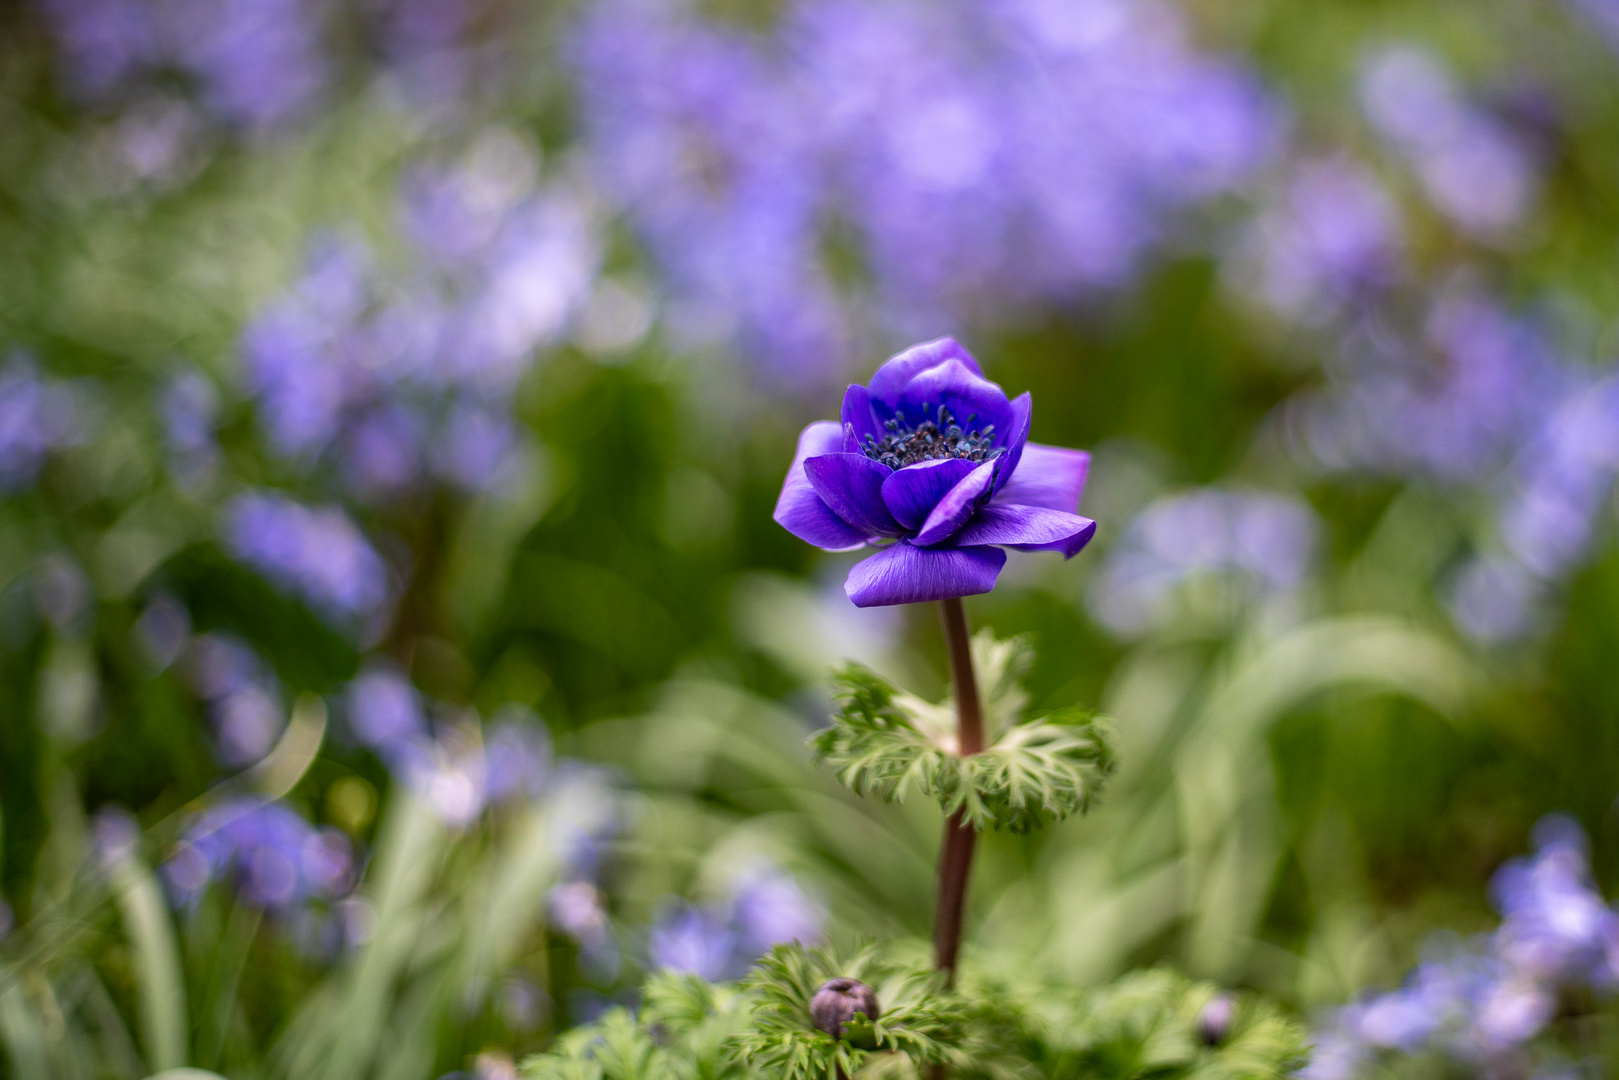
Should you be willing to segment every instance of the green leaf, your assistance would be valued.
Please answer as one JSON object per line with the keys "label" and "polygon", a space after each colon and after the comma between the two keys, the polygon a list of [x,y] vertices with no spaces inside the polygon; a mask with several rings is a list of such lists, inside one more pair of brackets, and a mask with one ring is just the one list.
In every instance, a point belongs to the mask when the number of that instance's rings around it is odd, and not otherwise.
{"label": "green leaf", "polygon": [[1111,729],[1104,721],[1081,709],[1064,709],[1043,718],[1024,719],[1027,698],[1018,682],[1033,658],[1025,640],[998,641],[983,631],[973,641],[973,651],[984,690],[984,708],[989,748],[967,758],[957,755],[952,704],[933,704],[900,690],[866,667],[849,663],[834,678],[839,707],[831,726],[812,738],[817,757],[832,765],[840,782],[858,792],[876,794],[890,801],[902,801],[913,788],[936,799],[947,814],[963,811],[976,829],[991,827],[1020,831],[1089,810],[1114,767]]}

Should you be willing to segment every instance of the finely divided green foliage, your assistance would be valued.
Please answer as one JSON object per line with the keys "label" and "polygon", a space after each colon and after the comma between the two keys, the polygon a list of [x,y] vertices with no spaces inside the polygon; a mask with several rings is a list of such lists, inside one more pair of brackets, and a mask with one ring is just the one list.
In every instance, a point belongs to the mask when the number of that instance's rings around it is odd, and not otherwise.
{"label": "finely divided green foliage", "polygon": [[[1050,1078],[1054,1080],[1281,1080],[1303,1062],[1303,1031],[1260,1000],[1239,999],[1229,1028],[1212,1046],[1199,1034],[1198,1019],[1218,989],[1165,970],[1138,972],[1099,990],[1037,982],[1009,983],[976,977],[969,968],[958,991],[944,990],[936,973],[900,957],[900,951],[867,949],[849,956],[791,945],[775,948],[739,987],[711,985],[693,976],[662,973],[647,983],[639,1016],[621,1008],[564,1035],[551,1052],[529,1059],[522,1068],[525,1080],[829,1080],[842,1076],[922,1075],[931,1064],[946,1063],[953,1078]],[[858,978],[875,987],[883,1015],[852,1038],[872,1051],[834,1040],[810,1024],[809,1001],[822,982],[838,974]]]}
{"label": "finely divided green foliage", "polygon": [[1212,984],[1192,981],[1167,969],[1133,972],[1110,986],[1084,992],[1046,987],[1035,998],[1025,995],[1036,1054],[1031,1055],[1049,1077],[1185,1077],[1197,1080],[1244,1080],[1286,1076],[1304,1063],[1307,1047],[1303,1031],[1268,1003],[1256,998],[1239,998],[1229,1028],[1213,1046],[1206,1044],[1198,1030],[1198,1018],[1218,992]]}
{"label": "finely divided green foliage", "polygon": [[[738,1052],[767,1075],[788,1080],[834,1080],[839,1073],[852,1077],[873,1054],[899,1053],[918,1066],[942,1063],[960,1057],[950,1049],[958,1042],[964,1017],[958,997],[944,989],[942,972],[886,962],[871,948],[843,960],[829,949],[806,950],[795,945],[778,946],[761,961],[745,983],[755,1000],[752,1026],[738,1039]],[[850,1024],[847,1039],[837,1040],[814,1027],[810,1018],[810,999],[825,981],[840,976],[855,978],[874,987],[882,1014],[867,1024]],[[874,1047],[869,1051],[854,1044]]]}
{"label": "finely divided green foliage", "polygon": [[868,668],[851,662],[834,677],[839,706],[831,727],[815,735],[813,745],[819,758],[833,766],[840,781],[857,792],[877,794],[888,800],[903,800],[912,787],[937,799],[948,814],[962,809],[975,828],[1004,828],[1020,832],[1088,810],[1114,766],[1111,731],[1106,722],[1083,710],[1070,707],[1037,719],[1023,716],[1028,701],[1019,683],[1033,656],[1026,639],[999,640],[982,631],[973,640],[974,659],[980,674],[988,748],[975,756],[956,755],[952,702],[930,703],[898,689]]}
{"label": "finely divided green foliage", "polygon": [[740,1080],[758,1075],[734,1052],[734,1037],[748,1020],[750,1003],[735,987],[713,985],[693,976],[667,972],[651,976],[643,988],[643,1005],[638,1015],[620,1007],[608,1011],[595,1023],[573,1029],[562,1036],[550,1052],[528,1059],[522,1068],[525,1080]]}

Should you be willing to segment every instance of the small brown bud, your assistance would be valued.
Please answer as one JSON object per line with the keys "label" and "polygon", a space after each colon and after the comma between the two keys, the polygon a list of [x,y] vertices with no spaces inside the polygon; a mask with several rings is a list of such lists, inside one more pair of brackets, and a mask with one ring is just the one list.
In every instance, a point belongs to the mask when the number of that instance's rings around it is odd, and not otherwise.
{"label": "small brown bud", "polygon": [[1211,999],[1200,1012],[1197,1021],[1197,1032],[1200,1039],[1206,1046],[1216,1046],[1223,1042],[1229,1033],[1236,1011],[1236,1001],[1229,993],[1220,993]]}
{"label": "small brown bud", "polygon": [[838,1039],[842,1038],[844,1026],[859,1012],[873,1022],[880,1016],[880,1009],[874,992],[871,987],[854,979],[841,977],[832,979],[823,984],[814,995],[810,1004],[811,1019],[815,1027]]}

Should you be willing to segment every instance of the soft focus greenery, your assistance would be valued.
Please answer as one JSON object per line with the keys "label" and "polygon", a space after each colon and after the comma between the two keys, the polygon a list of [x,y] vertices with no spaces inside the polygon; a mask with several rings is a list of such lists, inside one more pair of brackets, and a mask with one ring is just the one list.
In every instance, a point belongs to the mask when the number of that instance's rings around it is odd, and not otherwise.
{"label": "soft focus greenery", "polygon": [[[0,1074],[21,1079],[169,1076],[422,1078],[475,1068],[492,1077],[545,1050],[602,1059],[573,1025],[594,1019],[631,1053],[665,1053],[647,1033],[658,1022],[718,1063],[703,1076],[745,1075],[719,1047],[739,990],[664,977],[639,996],[648,930],[673,897],[712,900],[747,859],[771,859],[825,904],[831,946],[928,938],[941,814],[931,798],[860,799],[837,783],[860,750],[809,744],[835,707],[833,672],[854,661],[934,702],[946,696],[943,639],[930,606],[857,615],[838,591],[852,556],[820,554],[776,526],[770,514],[800,428],[835,413],[837,388],[784,389],[735,356],[678,349],[662,328],[607,356],[569,340],[539,350],[512,399],[522,434],[519,480],[481,495],[436,488],[349,510],[404,583],[392,621],[374,636],[334,624],[231,557],[218,531],[224,499],[245,487],[280,487],[315,505],[338,494],[266,450],[237,356],[243,326],[297,276],[313,228],[359,229],[390,259],[396,183],[411,161],[461,154],[473,126],[504,125],[539,147],[547,170],[567,171],[571,93],[555,61],[534,62],[495,113],[446,126],[419,124],[358,84],[297,131],[257,140],[215,136],[184,183],[108,191],[94,164],[109,124],[63,95],[39,13],[18,3],[0,7],[0,357],[15,347],[86,394],[87,437],[50,455],[36,482],[0,493],[0,891],[14,924],[0,939]],[[965,954],[973,975],[1019,1018],[1044,1076],[1128,1076],[1151,1070],[1132,1025],[1144,1010],[1167,1027],[1166,1068],[1189,1069],[1191,1025],[1218,983],[1265,995],[1298,1020],[1400,979],[1434,930],[1467,934],[1493,926],[1486,883],[1545,813],[1564,810],[1585,825],[1603,891],[1619,889],[1619,556],[1606,506],[1597,547],[1549,600],[1545,625],[1509,645],[1475,645],[1453,627],[1440,591],[1487,517],[1479,490],[1397,475],[1309,470],[1288,453],[1278,409],[1323,378],[1331,334],[1282,324],[1244,300],[1209,242],[1166,249],[1131,288],[979,328],[965,341],[1008,392],[1033,391],[1035,439],[1095,453],[1082,512],[1100,521],[1096,542],[1076,559],[1015,554],[995,592],[966,602],[975,625],[1034,642],[1025,711],[1084,760],[1054,767],[1037,816],[1065,817],[1111,761],[1089,718],[1106,716],[1118,762],[1098,808],[1033,832],[986,832],[974,870]],[[1413,261],[1431,270],[1463,257],[1505,297],[1535,305],[1593,367],[1611,360],[1619,301],[1619,87],[1614,57],[1552,4],[1339,0],[1328,3],[1187,4],[1201,39],[1244,55],[1291,102],[1298,139],[1356,144],[1353,71],[1363,45],[1393,38],[1430,41],[1467,74],[1524,69],[1560,104],[1563,125],[1538,216],[1522,241],[1464,251],[1410,192]],[[617,967],[599,967],[548,917],[547,894],[565,875],[553,820],[569,815],[569,787],[451,826],[329,717],[350,679],[381,656],[447,711],[532,710],[562,756],[610,768],[620,821],[597,878],[622,953]],[[1305,584],[1278,606],[1204,579],[1176,592],[1174,619],[1133,639],[1109,633],[1087,607],[1087,588],[1127,524],[1157,496],[1204,484],[1296,491],[1319,516],[1323,539]],[[242,791],[273,795],[353,842],[369,921],[363,940],[328,956],[220,887],[176,913],[156,873],[192,812]],[[269,759],[245,773],[220,765],[202,702],[177,666],[154,668],[135,623],[159,595],[184,604],[195,630],[239,637],[271,666],[292,721]],[[156,402],[176,372],[197,368],[220,387],[220,480],[196,489],[170,476]],[[95,813],[127,807],[141,828],[132,850],[97,855]],[[608,221],[606,269],[651,278],[632,235]],[[542,1059],[525,1076],[677,1075]],[[545,58],[566,6],[537,5],[523,31]],[[1257,1000],[1243,1022],[1284,1043],[1285,1029]],[[60,622],[47,614],[53,587],[89,597]],[[538,988],[536,1016],[507,1007],[515,988]]]}

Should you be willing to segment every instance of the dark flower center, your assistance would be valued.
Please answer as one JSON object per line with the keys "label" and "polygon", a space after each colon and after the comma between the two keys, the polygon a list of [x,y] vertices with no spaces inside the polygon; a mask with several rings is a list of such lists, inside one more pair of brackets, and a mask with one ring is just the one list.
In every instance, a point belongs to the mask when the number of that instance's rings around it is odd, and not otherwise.
{"label": "dark flower center", "polygon": [[946,407],[941,405],[937,412],[937,420],[925,419],[912,427],[901,412],[885,423],[886,433],[880,441],[869,434],[862,449],[866,456],[894,469],[930,460],[957,458],[977,463],[999,456],[1005,450],[994,446],[994,425],[975,430],[970,427],[977,415],[967,418],[967,428],[958,423]]}

